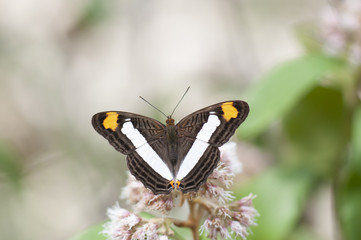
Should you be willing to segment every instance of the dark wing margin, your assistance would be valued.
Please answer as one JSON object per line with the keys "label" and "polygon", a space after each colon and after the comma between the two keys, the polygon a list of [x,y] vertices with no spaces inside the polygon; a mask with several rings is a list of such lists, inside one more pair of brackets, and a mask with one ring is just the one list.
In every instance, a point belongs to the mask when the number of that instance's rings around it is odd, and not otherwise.
{"label": "dark wing margin", "polygon": [[239,100],[233,100],[219,103],[210,106],[199,110],[189,115],[184,118],[176,125],[179,133],[180,137],[192,138],[194,139],[202,128],[204,124],[208,121],[208,117],[212,114],[217,116],[221,122],[209,140],[209,144],[219,147],[228,141],[233,135],[242,122],[245,120],[248,115],[249,111],[249,107],[247,103],[243,101]]}
{"label": "dark wing margin", "polygon": [[126,119],[130,119],[130,120],[133,125],[142,135],[149,142],[154,140],[164,135],[164,130],[165,126],[161,123],[153,119],[143,116],[131,113],[126,112],[112,111],[102,112],[95,114],[92,118],[92,124],[95,130],[101,135],[109,141],[109,142],[115,149],[124,154],[127,155],[132,152],[136,149],[132,142],[121,130],[123,125],[126,121]]}

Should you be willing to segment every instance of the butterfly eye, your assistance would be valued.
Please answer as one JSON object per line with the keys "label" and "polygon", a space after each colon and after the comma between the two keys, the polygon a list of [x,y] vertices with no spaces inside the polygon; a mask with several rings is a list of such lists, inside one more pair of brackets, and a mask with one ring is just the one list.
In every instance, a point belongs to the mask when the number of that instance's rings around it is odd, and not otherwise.
{"label": "butterfly eye", "polygon": [[174,125],[174,119],[170,118],[169,117],[166,121],[166,125],[169,126],[170,125]]}

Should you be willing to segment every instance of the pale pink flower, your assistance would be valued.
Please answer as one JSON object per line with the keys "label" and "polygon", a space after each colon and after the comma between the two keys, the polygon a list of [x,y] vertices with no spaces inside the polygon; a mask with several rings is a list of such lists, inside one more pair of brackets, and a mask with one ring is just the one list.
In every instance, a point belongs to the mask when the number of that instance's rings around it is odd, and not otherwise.
{"label": "pale pink flower", "polygon": [[135,226],[140,223],[141,219],[139,217],[132,213],[124,209],[120,208],[118,203],[116,203],[112,208],[107,209],[107,214],[111,221],[105,224],[104,225],[104,229],[101,233],[109,239],[116,240],[128,240],[132,234],[132,233],[131,229]]}
{"label": "pale pink flower", "polygon": [[164,215],[168,214],[173,208],[175,206],[172,194],[166,195],[154,195],[152,191],[144,187],[144,185],[139,181],[137,181],[129,172],[128,183],[123,189],[121,196],[122,199],[126,199],[128,204],[132,205],[136,212],[145,211],[155,212],[160,213]]}
{"label": "pale pink flower", "polygon": [[233,196],[231,191],[226,190],[223,188],[214,184],[210,183],[205,183],[200,189],[197,194],[199,197],[214,201],[214,202],[218,202],[220,204],[225,204],[225,203],[234,199],[234,196]]}
{"label": "pale pink flower", "polygon": [[170,195],[156,195],[151,199],[148,201],[148,205],[145,209],[150,211],[154,211],[160,213],[164,215],[166,215],[175,207],[174,198],[172,194],[168,194]]}
{"label": "pale pink flower", "polygon": [[234,199],[231,191],[226,190],[230,187],[233,182],[234,175],[242,171],[242,166],[238,159],[237,154],[236,147],[236,143],[230,142],[220,147],[221,157],[220,161],[216,168],[213,172],[208,178],[207,182],[202,186],[200,188],[197,193],[190,195],[210,200],[217,202],[220,204],[224,204]]}
{"label": "pale pink flower", "polygon": [[132,239],[137,240],[141,239],[154,240],[158,240],[159,238],[157,230],[158,228],[157,224],[153,223],[147,223],[140,227],[138,228],[132,236]]}
{"label": "pale pink flower", "polygon": [[[108,209],[107,214],[110,219],[111,220],[104,225],[104,229],[101,233],[110,240],[141,240],[145,239],[150,240],[156,240],[160,239],[162,240],[166,240],[169,238],[164,234],[164,229],[159,224],[143,219],[136,215],[124,209],[120,208],[117,202],[113,207]],[[169,235],[173,232],[168,231]]]}
{"label": "pale pink flower", "polygon": [[235,234],[237,235],[235,236],[239,236],[243,238],[244,240],[248,234],[247,230],[248,229],[239,222],[237,221],[232,221],[230,225],[231,229],[231,232]]}
{"label": "pale pink flower", "polygon": [[226,166],[223,162],[219,162],[217,166],[214,170],[213,172],[208,178],[207,182],[209,183],[213,183],[227,189],[232,185],[234,176],[233,172],[231,171],[229,167]]}
{"label": "pale pink flower", "polygon": [[221,206],[223,207],[219,207],[217,210],[216,215],[220,217],[220,218],[225,220],[227,219],[231,219],[230,213],[231,213],[229,208],[225,206]]}
{"label": "pale pink flower", "polygon": [[361,45],[361,1],[357,0],[346,0],[342,1],[336,2],[323,10],[321,28],[321,35],[323,42],[323,47],[326,53],[336,56],[346,57],[353,65],[361,65],[360,51]]}
{"label": "pale pink flower", "polygon": [[[224,239],[230,238],[230,234],[233,233],[245,239],[248,235],[250,225],[251,226],[256,226],[255,219],[258,215],[258,213],[252,205],[253,195],[248,195],[250,196],[245,197],[240,200],[219,208],[215,210],[215,213],[209,216],[201,227],[200,229],[201,233],[205,233],[208,238],[213,239],[217,239],[218,234]],[[230,228],[230,233],[228,233],[228,228]],[[227,231],[227,233],[224,232]]]}
{"label": "pale pink flower", "polygon": [[222,239],[225,239],[230,238],[230,235],[227,229],[228,226],[224,226],[226,225],[222,223],[224,222],[218,217],[209,217],[211,218],[207,218],[204,223],[200,228],[200,233],[203,234],[203,231],[206,235],[206,236],[212,240],[216,240],[218,238],[218,234],[220,235]]}
{"label": "pale pink flower", "polygon": [[252,201],[255,197],[255,196],[251,194],[246,197],[242,198],[242,199],[228,205],[233,212],[232,214],[232,218],[238,221],[243,225],[246,227],[253,226],[257,225],[255,221],[255,218],[259,216],[259,214],[255,208],[253,206]]}
{"label": "pale pink flower", "polygon": [[237,152],[237,144],[234,142],[228,142],[219,148],[220,150],[221,156],[220,154],[221,162],[223,162],[224,163],[226,167],[228,167],[230,171],[234,174],[238,174],[242,172],[242,165],[240,161],[239,160]]}

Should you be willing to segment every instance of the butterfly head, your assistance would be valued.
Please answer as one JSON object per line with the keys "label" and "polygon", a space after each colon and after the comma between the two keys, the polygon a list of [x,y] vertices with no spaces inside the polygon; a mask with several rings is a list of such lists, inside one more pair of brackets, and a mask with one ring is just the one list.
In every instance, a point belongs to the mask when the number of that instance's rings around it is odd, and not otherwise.
{"label": "butterfly head", "polygon": [[175,122],[173,118],[172,119],[170,115],[168,118],[167,116],[166,124],[167,126],[174,125],[174,121]]}

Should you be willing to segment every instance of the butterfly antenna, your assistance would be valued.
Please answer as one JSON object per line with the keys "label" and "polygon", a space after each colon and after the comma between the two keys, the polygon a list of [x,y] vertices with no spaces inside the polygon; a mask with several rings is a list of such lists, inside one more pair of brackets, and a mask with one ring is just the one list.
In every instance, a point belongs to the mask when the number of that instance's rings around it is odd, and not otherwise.
{"label": "butterfly antenna", "polygon": [[186,90],[181,98],[175,107],[170,116],[170,119],[177,108],[180,103],[183,99],[186,94],[190,88],[190,85]]}
{"label": "butterfly antenna", "polygon": [[141,96],[139,96],[139,97],[151,106],[157,110],[167,118],[169,117],[159,109],[153,105],[148,101]]}

